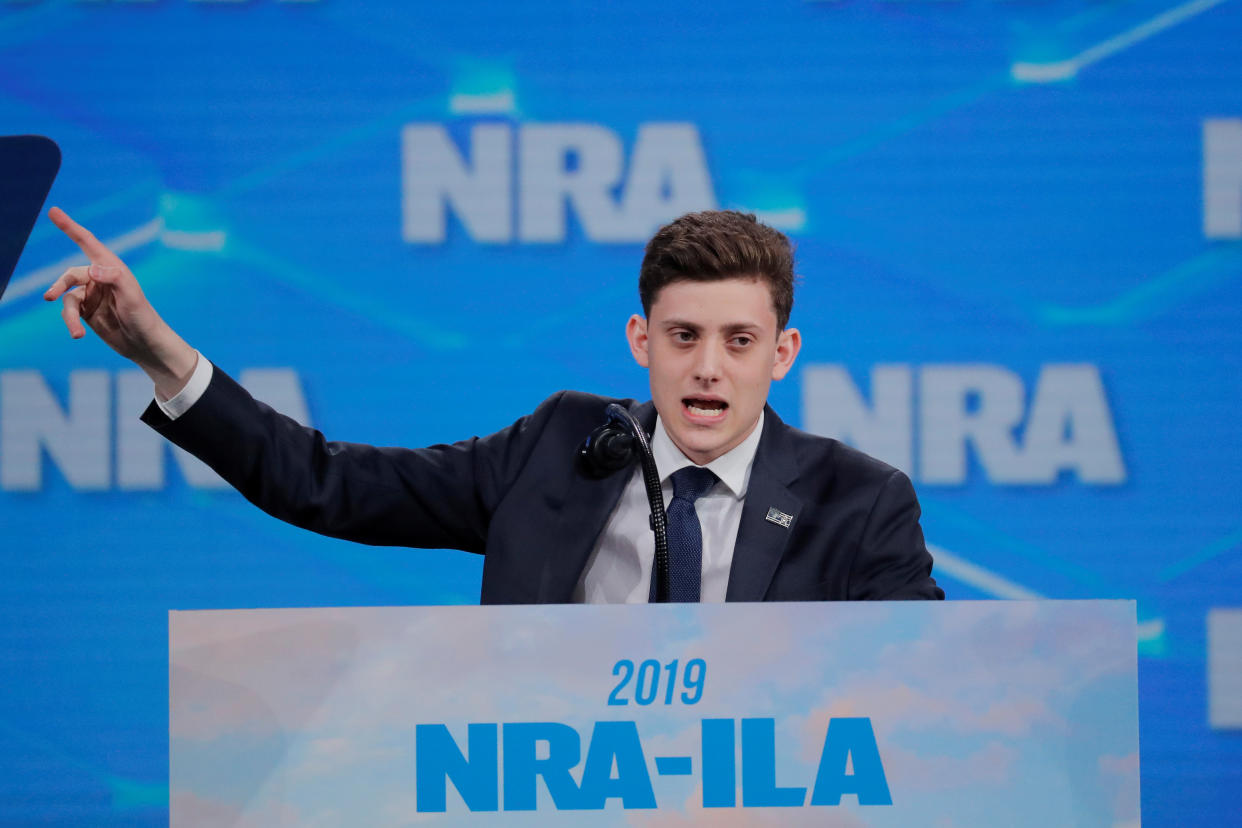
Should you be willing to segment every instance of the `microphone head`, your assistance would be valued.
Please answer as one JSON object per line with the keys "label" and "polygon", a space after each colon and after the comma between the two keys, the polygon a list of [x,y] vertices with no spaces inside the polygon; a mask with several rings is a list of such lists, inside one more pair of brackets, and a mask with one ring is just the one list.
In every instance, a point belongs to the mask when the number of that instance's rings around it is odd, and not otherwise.
{"label": "microphone head", "polygon": [[614,422],[608,422],[594,430],[586,439],[578,449],[579,462],[584,471],[592,477],[601,478],[628,466],[634,458],[634,440],[621,425]]}

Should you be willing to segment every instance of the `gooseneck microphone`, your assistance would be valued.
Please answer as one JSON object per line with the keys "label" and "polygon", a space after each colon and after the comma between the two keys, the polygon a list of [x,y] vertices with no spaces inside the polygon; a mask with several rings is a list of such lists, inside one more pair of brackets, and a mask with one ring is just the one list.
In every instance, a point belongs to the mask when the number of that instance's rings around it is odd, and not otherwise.
{"label": "gooseneck microphone", "polygon": [[627,427],[621,423],[610,419],[591,433],[577,450],[582,468],[589,476],[598,479],[609,475],[629,465],[633,459],[635,441]]}
{"label": "gooseneck microphone", "polygon": [[666,603],[669,598],[669,559],[667,535],[667,521],[659,476],[648,436],[636,418],[623,406],[613,403],[606,407],[607,421],[592,432],[578,449],[578,457],[585,472],[596,478],[604,477],[629,465],[636,450],[641,463],[650,510],[650,523],[656,547],[651,576],[656,579],[655,602]]}

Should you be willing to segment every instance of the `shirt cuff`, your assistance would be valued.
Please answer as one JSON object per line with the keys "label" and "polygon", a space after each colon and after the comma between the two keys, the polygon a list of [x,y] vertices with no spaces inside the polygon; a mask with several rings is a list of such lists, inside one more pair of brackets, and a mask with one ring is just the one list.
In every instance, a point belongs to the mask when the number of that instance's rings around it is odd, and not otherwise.
{"label": "shirt cuff", "polygon": [[156,396],[155,401],[159,408],[170,420],[174,420],[183,414],[199,400],[209,385],[213,375],[213,364],[196,351],[197,359],[195,368],[188,382],[176,395],[165,401],[161,400]]}

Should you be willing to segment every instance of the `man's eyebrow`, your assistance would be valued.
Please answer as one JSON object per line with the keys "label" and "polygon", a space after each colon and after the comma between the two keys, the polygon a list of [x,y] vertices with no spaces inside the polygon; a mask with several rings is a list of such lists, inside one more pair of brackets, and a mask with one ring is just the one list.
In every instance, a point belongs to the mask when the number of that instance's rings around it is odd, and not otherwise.
{"label": "man's eyebrow", "polygon": [[[720,326],[719,330],[727,334],[733,334],[746,332],[753,333],[762,331],[763,327],[761,323],[756,321],[738,321],[724,324]],[[661,323],[663,330],[684,329],[696,333],[702,333],[704,326],[692,321],[680,319],[668,319]]]}
{"label": "man's eyebrow", "polygon": [[762,330],[762,325],[757,322],[734,322],[722,326],[721,330],[726,333],[743,333],[758,332]]}

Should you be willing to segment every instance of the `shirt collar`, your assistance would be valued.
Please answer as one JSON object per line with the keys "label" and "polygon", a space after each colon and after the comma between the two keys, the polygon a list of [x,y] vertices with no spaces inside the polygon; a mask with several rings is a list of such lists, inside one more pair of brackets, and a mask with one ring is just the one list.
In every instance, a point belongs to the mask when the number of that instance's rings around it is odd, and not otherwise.
{"label": "shirt collar", "polygon": [[[761,411],[759,419],[750,434],[737,446],[706,465],[726,486],[739,500],[745,496],[753,463],[764,426],[765,414]],[[672,441],[663,425],[661,418],[657,415],[655,428],[652,440],[652,452],[663,483],[669,480],[672,474],[684,467],[696,465],[682,453]]]}

